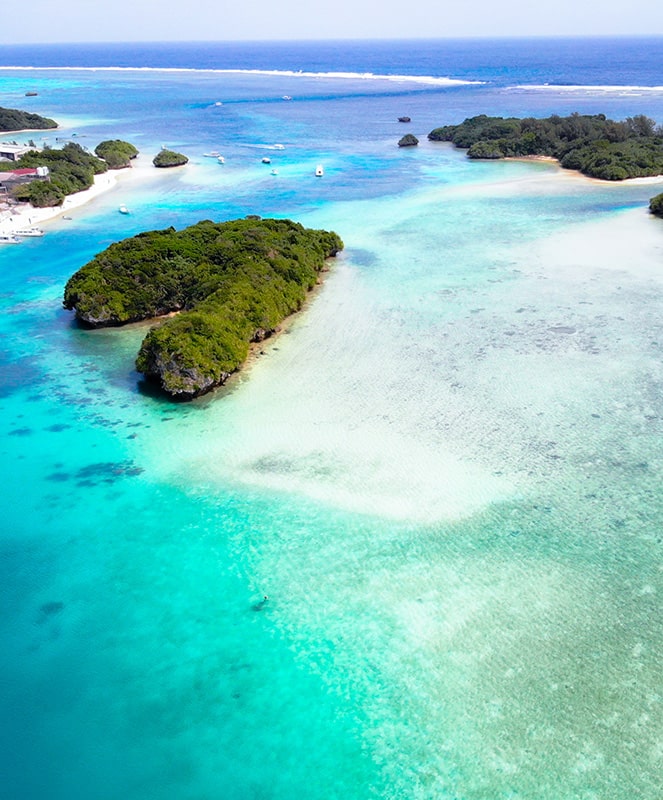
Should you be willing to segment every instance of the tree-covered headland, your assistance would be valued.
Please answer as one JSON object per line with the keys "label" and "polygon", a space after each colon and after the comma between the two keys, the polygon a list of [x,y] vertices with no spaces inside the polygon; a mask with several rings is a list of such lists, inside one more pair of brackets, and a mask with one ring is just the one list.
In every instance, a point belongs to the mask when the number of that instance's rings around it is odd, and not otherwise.
{"label": "tree-covered headland", "polygon": [[11,109],[0,107],[0,132],[10,132],[24,130],[40,130],[58,128],[57,123],[52,119],[43,117],[37,114],[31,113],[16,109]]}
{"label": "tree-covered headland", "polygon": [[0,162],[0,172],[24,168],[48,167],[49,174],[46,180],[36,180],[16,186],[12,191],[12,197],[19,202],[28,202],[37,207],[51,207],[61,205],[66,196],[91,188],[95,175],[130,165],[129,161],[139,153],[131,143],[116,140],[100,143],[95,150],[96,156],[86,150],[78,143],[70,142],[59,148],[52,148],[47,146],[40,150],[34,149],[25,153],[15,162]]}
{"label": "tree-covered headland", "polygon": [[326,259],[337,254],[344,246],[339,236],[333,232],[309,229],[289,220],[247,218],[223,223],[203,221],[181,231],[171,228],[143,233],[110,246],[72,276],[65,286],[64,307],[75,310],[78,319],[91,326],[113,326],[179,312],[150,330],[142,344],[136,362],[137,369],[159,385],[164,392],[177,399],[192,399],[225,382],[247,357],[250,343],[271,336],[285,317],[301,308],[308,291],[316,284]]}
{"label": "tree-covered headland", "polygon": [[608,119],[603,115],[582,115],[575,113],[566,117],[554,115],[545,119],[492,117],[481,115],[470,118],[457,125],[449,125],[434,129],[427,135],[430,141],[448,141],[460,148],[466,148],[468,157],[478,159],[498,159],[508,157],[547,156],[557,159],[562,167],[579,171],[587,176],[612,181],[663,174],[663,128],[644,115],[638,115],[619,122]]}
{"label": "tree-covered headland", "polygon": [[89,188],[93,184],[95,175],[105,172],[108,168],[107,163],[86,151],[77,143],[68,143],[60,149],[46,147],[40,151],[32,150],[22,155],[17,162],[4,163],[0,169],[33,168],[47,165],[50,177],[46,180],[37,180],[17,186],[12,192],[13,198],[20,202],[29,202],[36,207],[48,207],[60,205],[66,196]]}

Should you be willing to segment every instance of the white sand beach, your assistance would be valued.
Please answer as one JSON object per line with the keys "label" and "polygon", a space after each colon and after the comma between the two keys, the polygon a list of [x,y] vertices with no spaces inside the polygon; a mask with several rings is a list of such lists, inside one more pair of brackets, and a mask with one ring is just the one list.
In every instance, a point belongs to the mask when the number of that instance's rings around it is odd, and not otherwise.
{"label": "white sand beach", "polygon": [[94,183],[89,189],[67,196],[60,207],[36,208],[29,204],[9,205],[0,205],[0,235],[10,235],[17,230],[32,226],[38,226],[45,222],[66,216],[73,210],[83,206],[102,194],[114,188],[117,184],[129,181],[133,182],[153,176],[161,172],[148,163],[121,170],[110,170],[105,173],[95,176]]}

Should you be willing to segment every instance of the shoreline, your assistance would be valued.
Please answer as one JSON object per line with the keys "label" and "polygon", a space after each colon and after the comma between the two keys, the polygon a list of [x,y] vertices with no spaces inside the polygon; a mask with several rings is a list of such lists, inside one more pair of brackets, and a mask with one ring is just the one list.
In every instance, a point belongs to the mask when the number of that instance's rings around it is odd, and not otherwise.
{"label": "shoreline", "polygon": [[607,180],[587,175],[576,169],[568,169],[563,167],[558,159],[552,156],[540,155],[532,155],[530,156],[507,156],[499,160],[529,163],[534,162],[541,162],[554,164],[558,166],[560,171],[566,174],[579,177],[589,181],[597,183],[601,185],[643,185],[663,183],[663,175],[636,177],[619,180]]}
{"label": "shoreline", "polygon": [[[166,392],[159,392],[159,396],[166,402],[185,403],[205,402],[224,392],[230,393],[238,387],[241,381],[250,377],[250,373],[263,358],[270,355],[269,349],[275,349],[282,337],[290,333],[292,329],[302,318],[321,293],[325,285],[327,278],[337,265],[338,260],[344,251],[340,251],[337,256],[326,259],[315,284],[307,293],[301,307],[285,317],[273,332],[262,340],[249,342],[249,349],[245,359],[234,372],[229,375],[225,381],[200,395],[189,399],[179,399],[168,396]],[[166,320],[178,315],[180,310],[159,316],[145,319],[119,326],[117,330],[134,330],[142,328],[148,329],[159,325]],[[101,327],[92,330],[107,331],[113,328]],[[145,375],[141,380],[148,380]]]}
{"label": "shoreline", "polygon": [[117,170],[110,170],[99,175],[95,175],[93,185],[88,189],[75,193],[64,198],[62,205],[43,208],[35,207],[29,204],[8,205],[4,208],[0,207],[0,235],[12,235],[13,231],[24,228],[37,226],[66,216],[72,210],[81,208],[96,198],[128,180],[148,179],[149,175],[147,165],[144,166],[134,166]]}

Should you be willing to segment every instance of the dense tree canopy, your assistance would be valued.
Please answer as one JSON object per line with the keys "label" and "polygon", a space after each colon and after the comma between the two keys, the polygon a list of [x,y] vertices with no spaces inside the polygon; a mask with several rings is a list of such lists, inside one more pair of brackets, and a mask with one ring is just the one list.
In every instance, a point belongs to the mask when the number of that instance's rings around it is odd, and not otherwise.
{"label": "dense tree canopy", "polygon": [[184,165],[188,162],[188,158],[184,155],[175,151],[166,149],[162,149],[153,160],[154,166],[162,168],[180,166]]}
{"label": "dense tree canopy", "polygon": [[40,130],[58,128],[57,123],[52,119],[43,117],[39,115],[15,109],[11,109],[0,107],[0,131],[5,132],[24,130]]}
{"label": "dense tree canopy", "polygon": [[130,166],[130,162],[138,155],[138,150],[132,143],[116,139],[114,140],[106,140],[98,144],[95,150],[96,155],[100,158],[104,160],[110,169],[118,169]]}
{"label": "dense tree canopy", "polygon": [[179,232],[172,228],[144,233],[110,246],[72,276],[65,286],[64,303],[81,321],[94,326],[116,325],[181,311],[150,331],[144,340],[136,362],[138,370],[157,381],[165,392],[177,398],[192,398],[224,382],[246,359],[250,342],[269,336],[286,316],[300,308],[308,291],[315,285],[326,258],[335,255],[344,245],[335,232],[307,229],[289,220],[249,218],[223,223],[204,221]]}
{"label": "dense tree canopy", "polygon": [[552,116],[545,119],[492,117],[481,115],[466,119],[463,123],[436,128],[427,135],[430,141],[449,141],[461,148],[467,148],[469,157],[493,159],[539,155],[557,158],[563,167],[577,170],[589,176],[606,180],[617,180],[663,174],[663,130],[651,119],[643,115],[632,116],[621,122],[615,122],[601,114],[590,116],[575,113],[567,117]]}
{"label": "dense tree canopy", "polygon": [[657,216],[663,217],[663,193],[656,195],[656,196],[650,200],[649,207],[650,211]]}
{"label": "dense tree canopy", "polygon": [[48,181],[37,180],[19,186],[12,191],[16,200],[32,203],[35,207],[46,207],[60,205],[66,196],[87,189],[93,184],[95,175],[105,172],[108,168],[106,162],[89,153],[76,143],[67,143],[62,149],[45,148],[40,151],[32,150],[24,154],[12,167],[29,168],[48,166],[50,177]]}

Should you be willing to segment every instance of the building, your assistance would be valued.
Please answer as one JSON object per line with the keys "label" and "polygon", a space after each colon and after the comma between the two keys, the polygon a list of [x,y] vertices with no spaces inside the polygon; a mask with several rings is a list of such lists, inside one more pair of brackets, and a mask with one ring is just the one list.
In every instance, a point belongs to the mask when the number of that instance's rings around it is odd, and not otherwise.
{"label": "building", "polygon": [[17,161],[21,156],[30,151],[37,149],[34,147],[14,144],[6,142],[0,142],[0,160],[9,161]]}
{"label": "building", "polygon": [[47,180],[49,177],[49,168],[44,166],[33,168],[21,168],[4,172],[0,171],[0,193],[7,194],[13,187],[36,180]]}

